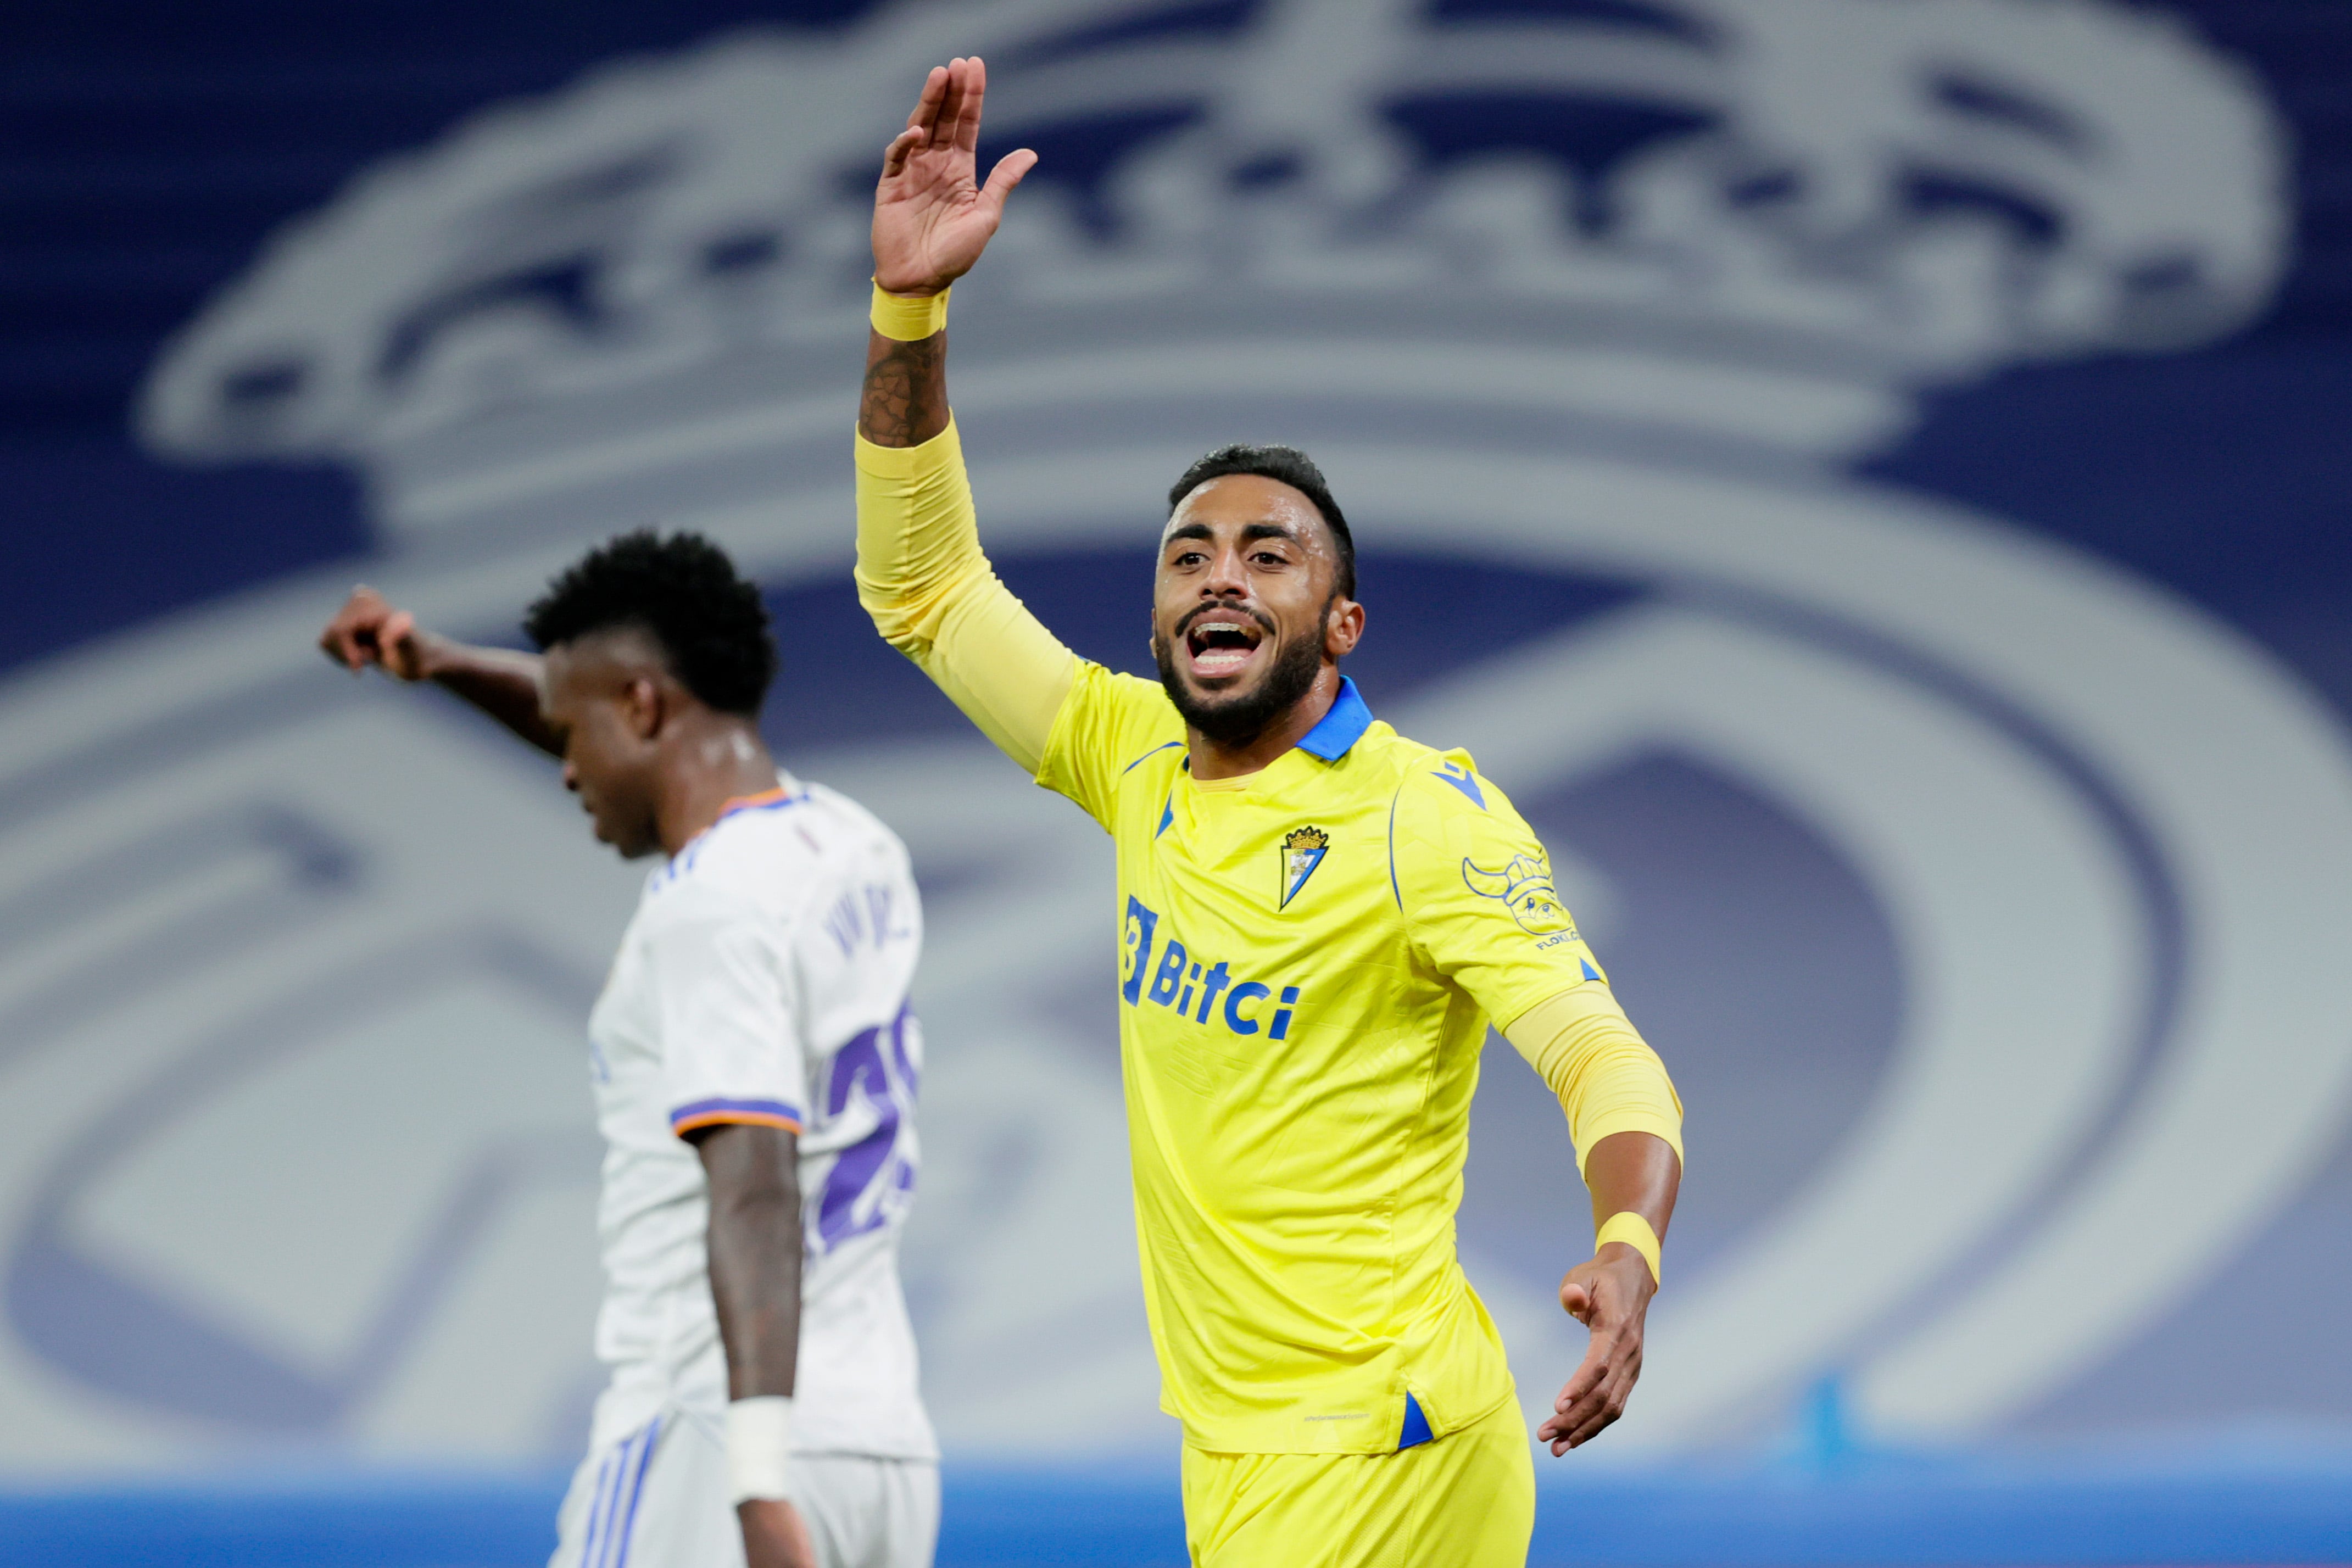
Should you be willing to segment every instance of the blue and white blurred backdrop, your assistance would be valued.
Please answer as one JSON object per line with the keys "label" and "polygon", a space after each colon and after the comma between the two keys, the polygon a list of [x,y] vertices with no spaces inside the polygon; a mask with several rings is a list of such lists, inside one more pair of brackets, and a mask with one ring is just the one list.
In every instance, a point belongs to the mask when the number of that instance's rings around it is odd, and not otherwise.
{"label": "blue and white blurred backdrop", "polygon": [[[1544,831],[1573,906],[1685,1091],[1692,1161],[1640,1396],[1593,1459],[1656,1474],[1785,1450],[1810,1406],[1817,1441],[1920,1451],[2096,1440],[2102,1451],[2352,1444],[2352,633],[2344,430],[2352,402],[2352,20],[2315,0],[909,0],[639,16],[550,6],[498,28],[456,8],[196,21],[134,5],[36,31],[5,117],[26,131],[0,244],[9,617],[0,688],[0,1468],[23,1478],[236,1464],[554,1466],[575,1452],[591,1390],[595,1156],[581,1024],[637,878],[593,845],[550,770],[444,700],[333,675],[310,639],[358,577],[453,632],[506,640],[536,586],[587,541],[650,520],[711,532],[769,585],[787,661],[768,727],[794,768],[863,798],[908,838],[930,899],[923,1179],[908,1259],[930,1397],[951,1461],[1042,1473],[1169,1453],[1136,1280],[1113,1030],[1108,847],[1078,815],[1031,788],[869,632],[849,592],[848,431],[861,342],[871,168],[927,63],[977,51],[992,63],[990,141],[1045,154],[985,267],[958,291],[955,390],[992,549],[1016,589],[1089,655],[1139,669],[1156,497],[1199,449],[1234,436],[1293,440],[1321,458],[1362,539],[1369,639],[1353,672],[1377,711],[1416,737],[1469,747]],[[1461,1248],[1539,1404],[1581,1351],[1552,1291],[1590,1232],[1556,1105],[1500,1046],[1478,1095]],[[92,178],[120,195],[104,221],[62,194]]]}

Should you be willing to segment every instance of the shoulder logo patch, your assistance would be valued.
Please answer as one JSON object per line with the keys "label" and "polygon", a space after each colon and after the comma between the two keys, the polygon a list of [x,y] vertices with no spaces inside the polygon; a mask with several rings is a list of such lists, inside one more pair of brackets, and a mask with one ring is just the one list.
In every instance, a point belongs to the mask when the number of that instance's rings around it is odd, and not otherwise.
{"label": "shoulder logo patch", "polygon": [[1447,759],[1434,775],[1458,790],[1483,810],[1487,807],[1477,779],[1455,762]]}
{"label": "shoulder logo patch", "polygon": [[1285,907],[1297,895],[1328,852],[1329,840],[1327,832],[1316,827],[1303,826],[1293,830],[1284,837],[1281,845],[1281,892],[1279,907]]}
{"label": "shoulder logo patch", "polygon": [[1486,870],[1465,857],[1461,864],[1464,882],[1475,894],[1502,902],[1523,930],[1538,936],[1565,931],[1574,940],[1576,927],[1558,895],[1548,863],[1540,857],[1516,854],[1500,872]]}

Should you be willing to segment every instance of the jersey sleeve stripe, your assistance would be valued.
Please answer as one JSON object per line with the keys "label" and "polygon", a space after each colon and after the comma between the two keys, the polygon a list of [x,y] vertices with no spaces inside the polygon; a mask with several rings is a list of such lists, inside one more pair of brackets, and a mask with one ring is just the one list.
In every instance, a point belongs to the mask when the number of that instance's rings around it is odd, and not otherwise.
{"label": "jersey sleeve stripe", "polygon": [[1401,889],[1396,866],[1395,836],[1395,821],[1398,803],[1401,800],[1403,786],[1401,782],[1392,799],[1388,825],[1388,860],[1391,883],[1392,895],[1400,913],[1402,909]]}
{"label": "jersey sleeve stripe", "polygon": [[1153,747],[1129,764],[1121,772],[1122,777],[1161,751],[1171,747],[1184,745],[1185,741],[1172,740]]}
{"label": "jersey sleeve stripe", "polygon": [[708,1126],[731,1124],[775,1126],[796,1133],[803,1131],[802,1113],[798,1108],[779,1101],[716,1098],[696,1102],[673,1109],[669,1118],[674,1134],[681,1134]]}

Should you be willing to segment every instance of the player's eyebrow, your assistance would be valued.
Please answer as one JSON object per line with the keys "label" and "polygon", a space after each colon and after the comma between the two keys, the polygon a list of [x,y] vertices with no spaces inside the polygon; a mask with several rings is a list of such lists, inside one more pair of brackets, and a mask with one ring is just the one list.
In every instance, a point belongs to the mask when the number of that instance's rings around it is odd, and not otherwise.
{"label": "player's eyebrow", "polygon": [[[1268,521],[1261,521],[1244,525],[1242,531],[1242,541],[1249,542],[1265,538],[1280,538],[1296,543],[1302,542],[1297,530],[1288,525]],[[1205,523],[1191,522],[1170,530],[1163,539],[1163,545],[1179,540],[1210,540],[1213,538],[1213,530]]]}

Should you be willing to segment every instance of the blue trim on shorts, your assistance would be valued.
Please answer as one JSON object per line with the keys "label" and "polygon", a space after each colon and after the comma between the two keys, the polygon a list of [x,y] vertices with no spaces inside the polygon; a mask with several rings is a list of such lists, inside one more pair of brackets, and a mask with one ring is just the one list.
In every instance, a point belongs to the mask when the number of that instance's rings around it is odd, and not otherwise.
{"label": "blue trim on shorts", "polygon": [[1413,1395],[1408,1390],[1401,1435],[1397,1447],[1400,1452],[1434,1440],[1434,1435],[1430,1424]]}
{"label": "blue trim on shorts", "polygon": [[634,1522],[642,1493],[642,1487],[660,1432],[661,1419],[657,1415],[643,1431],[643,1443],[634,1473],[629,1481],[628,1502],[618,1539],[619,1552],[611,1568],[625,1568],[633,1542]]}
{"label": "blue trim on shorts", "polygon": [[576,1568],[624,1568],[628,1560],[641,1491],[663,1421],[657,1416],[606,1454],[599,1468],[596,1487],[589,1505],[588,1525]]}
{"label": "blue trim on shorts", "polygon": [[606,1455],[599,1469],[596,1484],[589,1504],[588,1525],[580,1558],[582,1568],[593,1563],[598,1542],[606,1522],[607,1489],[614,1472],[617,1451]]}

